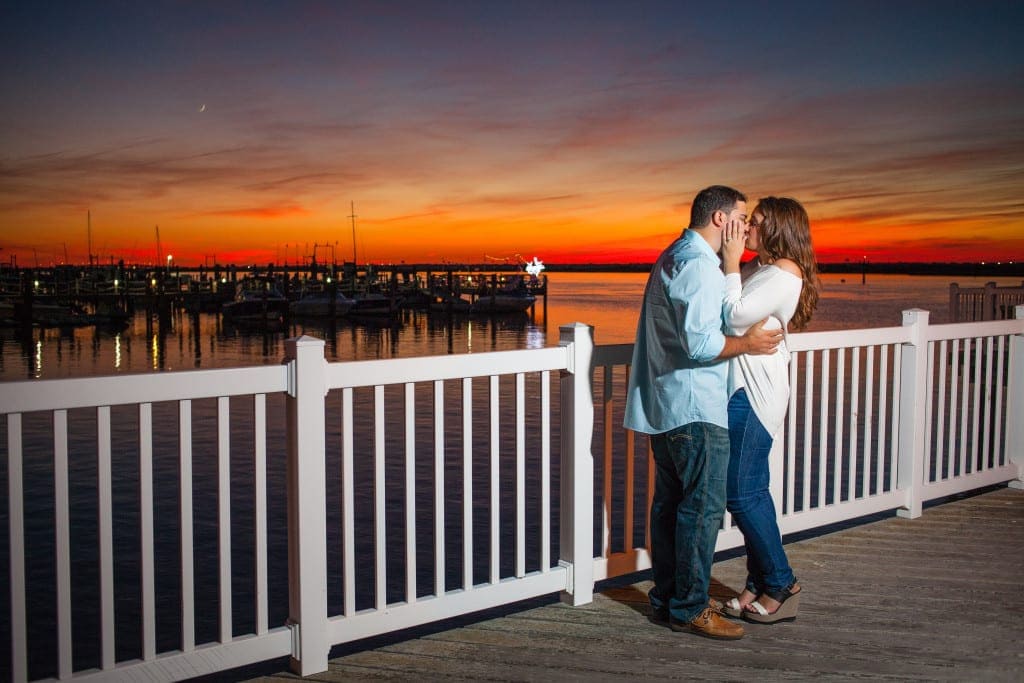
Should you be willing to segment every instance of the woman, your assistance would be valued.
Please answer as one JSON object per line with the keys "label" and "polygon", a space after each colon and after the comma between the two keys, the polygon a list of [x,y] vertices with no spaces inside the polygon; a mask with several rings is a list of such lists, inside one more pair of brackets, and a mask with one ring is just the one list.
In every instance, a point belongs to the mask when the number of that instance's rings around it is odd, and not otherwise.
{"label": "woman", "polygon": [[[726,614],[762,624],[796,619],[800,589],[783,549],[774,506],[769,491],[769,455],[775,435],[781,428],[789,400],[789,351],[784,340],[773,355],[742,355],[729,361],[729,425],[731,448],[727,482],[727,508],[745,538],[748,575],[744,591],[724,607]],[[732,223],[724,230],[722,256],[726,279],[724,317],[730,334],[742,334],[749,326],[768,317],[765,329],[801,329],[807,325],[819,297],[819,281],[811,243],[808,215],[795,199],[768,197],[760,200],[747,227]],[[745,248],[757,253],[756,269],[741,283],[740,260]]]}

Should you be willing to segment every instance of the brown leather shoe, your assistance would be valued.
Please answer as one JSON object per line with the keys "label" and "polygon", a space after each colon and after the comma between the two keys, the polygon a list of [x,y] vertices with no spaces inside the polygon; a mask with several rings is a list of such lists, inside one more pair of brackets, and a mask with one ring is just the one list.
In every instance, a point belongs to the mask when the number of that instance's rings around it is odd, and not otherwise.
{"label": "brown leather shoe", "polygon": [[744,634],[743,626],[725,618],[712,607],[708,606],[691,621],[684,623],[676,621],[670,621],[670,627],[673,631],[688,632],[714,639],[733,640],[742,638]]}

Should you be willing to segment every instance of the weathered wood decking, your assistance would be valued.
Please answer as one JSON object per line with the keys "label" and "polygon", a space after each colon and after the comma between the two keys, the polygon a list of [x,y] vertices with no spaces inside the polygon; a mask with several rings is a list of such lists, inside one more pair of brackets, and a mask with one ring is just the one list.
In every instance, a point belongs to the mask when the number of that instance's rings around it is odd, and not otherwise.
{"label": "weathered wood decking", "polygon": [[[650,621],[646,595],[650,581],[604,588],[591,605],[574,609],[552,600],[533,602],[499,616],[486,616],[419,630],[416,634],[345,646],[343,655],[331,660],[329,671],[305,680],[342,681],[378,679],[539,681],[657,679],[754,680],[888,679],[1020,681],[1024,673],[1024,491],[1004,488],[929,508],[915,521],[895,517],[786,545],[789,556],[804,589],[799,620],[772,626],[748,625],[745,639],[726,643],[673,632]],[[732,597],[746,575],[742,556],[715,563],[713,593],[722,598]],[[270,683],[296,678],[287,672],[252,679]]]}

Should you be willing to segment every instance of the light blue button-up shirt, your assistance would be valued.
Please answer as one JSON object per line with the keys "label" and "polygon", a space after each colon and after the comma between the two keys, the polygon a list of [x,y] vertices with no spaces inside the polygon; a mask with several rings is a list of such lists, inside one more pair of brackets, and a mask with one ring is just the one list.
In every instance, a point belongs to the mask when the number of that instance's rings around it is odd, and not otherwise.
{"label": "light blue button-up shirt", "polygon": [[651,435],[661,433],[692,422],[706,422],[727,428],[727,362],[715,360],[724,349],[723,316],[724,279],[718,257],[704,238],[692,230],[687,230],[659,256],[647,283],[636,336],[625,411],[624,427]]}

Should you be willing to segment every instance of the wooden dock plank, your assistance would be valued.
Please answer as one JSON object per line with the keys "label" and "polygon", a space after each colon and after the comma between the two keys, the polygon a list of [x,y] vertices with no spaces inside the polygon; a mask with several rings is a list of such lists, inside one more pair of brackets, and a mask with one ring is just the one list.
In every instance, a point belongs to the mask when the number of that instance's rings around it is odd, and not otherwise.
{"label": "wooden dock plank", "polygon": [[[590,605],[575,608],[553,601],[496,617],[488,616],[444,630],[431,629],[361,650],[349,643],[350,653],[332,660],[329,671],[304,680],[322,681],[399,680],[603,681],[638,679],[668,680],[683,679],[783,681],[820,680],[931,680],[1020,681],[1021,646],[1024,641],[1024,594],[1019,580],[1024,563],[1024,491],[1000,488],[930,508],[918,520],[891,518],[787,544],[788,555],[804,589],[799,620],[774,626],[748,625],[745,639],[724,643],[672,632],[651,620],[646,594],[651,582],[608,583]],[[715,563],[712,593],[721,599],[731,597],[742,584],[746,568],[742,556]],[[290,673],[273,673],[253,681],[296,680]]]}

